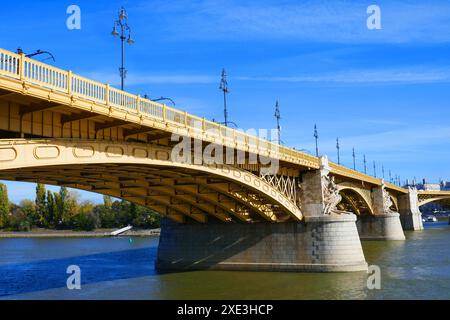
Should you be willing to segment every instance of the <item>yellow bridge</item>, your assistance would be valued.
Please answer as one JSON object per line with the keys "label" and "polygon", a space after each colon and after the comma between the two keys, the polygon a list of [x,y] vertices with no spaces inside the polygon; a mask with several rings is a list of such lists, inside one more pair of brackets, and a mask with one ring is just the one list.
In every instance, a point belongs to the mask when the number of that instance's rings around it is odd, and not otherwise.
{"label": "yellow bridge", "polygon": [[[77,188],[125,199],[146,206],[179,223],[194,221],[203,223],[219,221],[230,224],[238,222],[254,223],[262,221],[291,223],[296,222],[308,223],[308,218],[342,216],[341,212],[350,212],[360,217],[377,217],[399,212],[405,229],[421,229],[419,206],[426,203],[450,198],[450,192],[427,192],[405,189],[328,161],[325,157],[318,158],[243,132],[109,86],[28,58],[23,55],[0,49],[0,180],[28,181]],[[178,158],[173,156],[173,151],[180,141],[173,139],[174,135],[184,138],[204,152],[209,150],[213,157],[221,151],[234,161],[224,163],[210,162],[192,152]],[[268,172],[266,163],[250,161],[256,157],[277,162],[277,172]],[[360,235],[368,230],[361,226]]]}

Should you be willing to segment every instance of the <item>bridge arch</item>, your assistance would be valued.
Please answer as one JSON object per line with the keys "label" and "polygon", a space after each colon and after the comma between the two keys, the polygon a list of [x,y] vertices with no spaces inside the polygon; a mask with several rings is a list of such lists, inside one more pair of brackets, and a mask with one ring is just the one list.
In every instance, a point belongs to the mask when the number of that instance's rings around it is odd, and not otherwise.
{"label": "bridge arch", "polygon": [[399,212],[399,210],[398,199],[395,197],[391,195],[390,194],[390,198],[392,202],[392,204],[390,208],[392,210],[395,212]]}
{"label": "bridge arch", "polygon": [[342,210],[349,210],[358,215],[364,214],[368,214],[373,215],[374,213],[370,191],[370,190],[363,189],[355,186],[351,183],[346,182],[338,184],[338,188],[339,192],[342,197],[341,203],[337,206]]}
{"label": "bridge arch", "polygon": [[28,140],[22,139],[0,141],[0,179],[35,182],[67,186],[122,198],[148,207],[179,222],[184,222],[185,215],[200,222],[205,222],[210,215],[224,222],[242,221],[249,222],[261,219],[269,221],[302,220],[302,215],[299,208],[286,196],[259,177],[245,170],[230,165],[209,165],[188,163],[171,159],[171,148],[157,145],[97,140],[68,139]]}
{"label": "bridge arch", "polygon": [[424,205],[429,203],[442,201],[446,200],[450,200],[450,195],[438,196],[424,196],[419,194],[419,198],[418,205],[420,207]]}

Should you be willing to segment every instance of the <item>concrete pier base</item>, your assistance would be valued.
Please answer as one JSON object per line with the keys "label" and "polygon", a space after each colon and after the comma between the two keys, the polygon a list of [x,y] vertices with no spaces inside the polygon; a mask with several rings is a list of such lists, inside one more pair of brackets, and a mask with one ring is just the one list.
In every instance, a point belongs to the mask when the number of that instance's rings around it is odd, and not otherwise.
{"label": "concrete pier base", "polygon": [[367,264],[365,260],[355,223],[356,217],[352,214],[344,214],[336,216],[305,217],[305,222],[267,223],[262,222],[252,224],[236,223],[232,224],[216,223],[201,224],[197,223],[178,224],[166,219],[163,220],[156,264],[157,269],[161,271],[171,271],[205,269],[229,270],[264,271],[294,271],[329,272],[367,271]]}
{"label": "concrete pier base", "polygon": [[418,212],[412,212],[404,214],[401,214],[400,217],[401,223],[404,230],[410,230],[417,231],[422,230],[425,228],[423,226],[422,215],[420,211]]}
{"label": "concrete pier base", "polygon": [[367,215],[359,216],[356,224],[361,240],[405,240],[405,237],[400,220],[400,215],[396,212],[392,212],[381,215]]}
{"label": "concrete pier base", "polygon": [[413,230],[415,231],[424,229],[422,219],[422,215],[419,209],[418,202],[418,192],[416,188],[409,188],[408,194],[399,197],[399,208],[401,223],[404,230]]}

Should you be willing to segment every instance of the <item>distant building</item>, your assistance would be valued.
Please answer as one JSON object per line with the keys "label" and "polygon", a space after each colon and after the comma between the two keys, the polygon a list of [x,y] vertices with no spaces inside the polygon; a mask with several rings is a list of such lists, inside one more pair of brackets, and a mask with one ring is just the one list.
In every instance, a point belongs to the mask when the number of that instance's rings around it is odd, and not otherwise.
{"label": "distant building", "polygon": [[406,187],[415,187],[419,190],[429,191],[433,191],[450,190],[450,182],[441,181],[440,183],[429,183],[425,181],[427,180],[423,178],[422,183],[417,183],[414,179],[411,184],[408,179],[405,186]]}
{"label": "distant building", "polygon": [[446,191],[450,191],[450,182],[444,181],[445,180],[441,181],[441,190]]}
{"label": "distant building", "polygon": [[427,184],[423,184],[423,190],[428,191],[440,191],[441,189],[441,185],[438,183],[425,183]]}

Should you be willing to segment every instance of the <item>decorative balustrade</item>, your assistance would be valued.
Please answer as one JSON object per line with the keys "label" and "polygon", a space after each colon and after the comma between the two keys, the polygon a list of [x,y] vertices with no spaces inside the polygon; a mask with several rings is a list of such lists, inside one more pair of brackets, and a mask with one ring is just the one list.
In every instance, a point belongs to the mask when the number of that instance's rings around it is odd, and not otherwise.
{"label": "decorative balustrade", "polygon": [[68,80],[69,76],[68,72],[62,70],[34,60],[27,58],[23,55],[18,55],[20,68],[19,67],[18,74],[20,75],[20,79],[29,81],[36,84],[52,89],[63,92],[68,92]]}
{"label": "decorative balustrade", "polygon": [[140,101],[140,113],[142,113],[150,115],[161,120],[163,119],[163,108],[158,104],[152,101],[145,99],[141,98]]}
{"label": "decorative balustrade", "polygon": [[21,60],[20,59],[19,55],[10,52],[5,50],[0,49],[0,72],[5,75],[11,77],[15,78],[19,78],[19,69],[20,69],[19,65]]}
{"label": "decorative balustrade", "polygon": [[138,96],[136,95],[131,94],[118,89],[112,88],[108,86],[106,90],[109,98],[108,101],[110,106],[116,107],[122,109],[124,109],[130,112],[138,112],[137,110],[137,106]]}
{"label": "decorative balustrade", "polygon": [[86,98],[86,99],[94,101],[100,103],[105,103],[106,97],[106,86],[97,82],[91,80],[80,76],[71,74],[70,79],[71,86],[70,89],[70,93],[73,95]]}
{"label": "decorative balustrade", "polygon": [[167,121],[169,121],[177,124],[183,126],[185,126],[185,113],[181,111],[166,106],[164,112],[165,110],[164,119]]}

